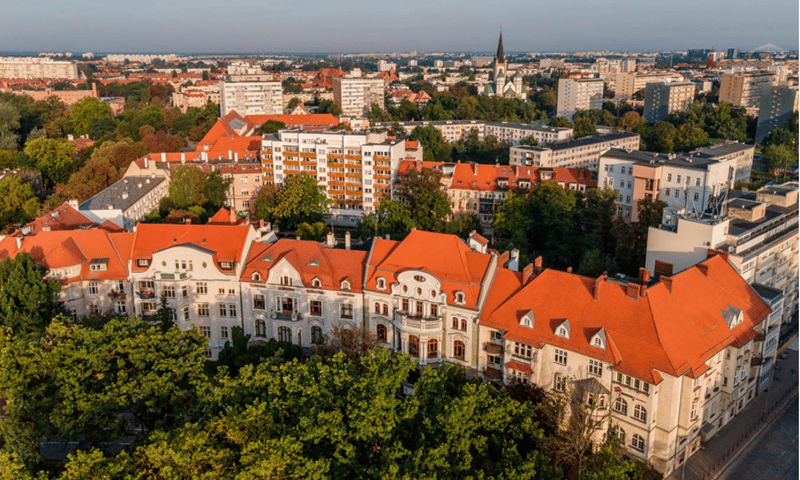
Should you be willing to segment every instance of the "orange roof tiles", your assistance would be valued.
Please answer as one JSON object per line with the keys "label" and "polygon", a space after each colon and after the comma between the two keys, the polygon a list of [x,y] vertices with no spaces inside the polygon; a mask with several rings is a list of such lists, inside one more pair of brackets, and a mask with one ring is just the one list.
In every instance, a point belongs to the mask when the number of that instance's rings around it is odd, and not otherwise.
{"label": "orange roof tiles", "polygon": [[251,250],[241,277],[241,281],[250,283],[254,272],[258,272],[261,277],[261,282],[266,282],[271,268],[285,259],[300,274],[304,287],[311,287],[314,279],[319,279],[323,289],[332,290],[340,290],[342,281],[347,280],[350,284],[350,292],[360,293],[362,289],[364,269],[368,253],[363,251],[334,249],[317,242],[300,240],[282,239],[274,244],[255,243]]}
{"label": "orange roof tiles", "polygon": [[338,124],[338,120],[332,114],[327,113],[323,114],[289,115],[251,115],[245,118],[254,125],[262,125],[269,120],[275,120],[286,124],[287,128],[301,128],[307,130],[321,130],[330,129],[334,127]]}
{"label": "orange roof tiles", "polygon": [[450,188],[455,189],[486,191],[494,191],[498,189],[498,179],[505,179],[508,188],[516,188],[521,180],[528,179],[533,187],[542,183],[543,173],[552,172],[551,181],[562,183],[567,187],[572,184],[584,184],[590,187],[596,187],[596,182],[591,180],[591,174],[587,169],[571,168],[552,168],[482,164],[472,163],[458,163],[455,167]]}
{"label": "orange roof tiles", "polygon": [[220,208],[220,210],[208,220],[207,224],[212,224],[229,225],[233,224],[238,225],[247,224],[249,219],[242,217],[238,217],[232,209]]}
{"label": "orange roof tiles", "polygon": [[31,234],[36,234],[43,231],[77,230],[97,226],[94,222],[65,202],[51,211],[27,224],[31,227]]}

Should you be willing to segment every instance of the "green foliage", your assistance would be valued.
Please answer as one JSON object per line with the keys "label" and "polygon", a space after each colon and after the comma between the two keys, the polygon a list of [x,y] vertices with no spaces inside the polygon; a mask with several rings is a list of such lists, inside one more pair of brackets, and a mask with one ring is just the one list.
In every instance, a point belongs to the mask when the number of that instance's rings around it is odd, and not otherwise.
{"label": "green foliage", "polygon": [[362,216],[356,227],[356,236],[364,240],[373,237],[384,237],[388,234],[391,239],[399,240],[405,238],[413,228],[417,228],[416,223],[412,217],[406,206],[402,201],[396,200],[382,199],[376,211]]}
{"label": "green foliage", "polygon": [[574,137],[579,138],[584,136],[595,135],[597,134],[597,130],[591,118],[587,117],[576,117],[574,125]]}
{"label": "green foliage", "polygon": [[283,229],[294,230],[300,223],[314,223],[322,221],[324,215],[327,211],[328,200],[323,186],[318,185],[315,178],[303,173],[287,177],[284,184],[274,195],[274,202],[270,203],[269,199],[260,195],[256,200],[256,214],[262,218],[279,223]]}
{"label": "green foliage", "polygon": [[496,137],[492,136],[487,136],[483,142],[479,140],[479,135],[476,129],[472,129],[466,140],[460,140],[452,145],[450,155],[452,161],[474,162],[484,164],[493,164],[497,163],[505,165],[509,164],[509,152],[511,144],[505,141],[498,141]]}
{"label": "green foliage", "polygon": [[56,185],[56,195],[68,198],[75,198],[82,202],[90,198],[120,179],[129,166],[138,156],[134,148],[126,141],[107,141],[93,151],[90,158],[81,169],[71,175],[67,183]]}
{"label": "green foliage", "polygon": [[299,224],[294,233],[303,240],[322,241],[326,236],[328,229],[327,223],[321,222],[310,223],[304,222]]}
{"label": "green foliage", "polygon": [[573,128],[573,124],[569,122],[566,118],[560,117],[552,117],[549,121],[549,126],[554,127],[558,127]]}
{"label": "green foliage", "polygon": [[225,367],[232,377],[236,377],[240,369],[247,365],[258,365],[263,359],[275,357],[279,357],[286,361],[299,360],[302,356],[302,349],[297,345],[272,339],[267,342],[260,340],[250,344],[251,336],[244,333],[241,327],[236,326],[232,328],[231,341],[226,341],[223,349],[219,352],[217,362],[207,362],[215,367]]}
{"label": "green foliage", "polygon": [[0,228],[10,223],[27,223],[35,218],[39,208],[39,200],[35,196],[30,184],[24,182],[15,176],[9,175],[0,181]]}
{"label": "green foliage", "polygon": [[276,133],[280,130],[286,128],[286,123],[275,120],[269,120],[261,126],[261,134],[271,134]]}
{"label": "green foliage", "polygon": [[109,105],[100,99],[93,97],[86,97],[71,106],[73,131],[78,135],[82,135],[88,132],[90,126],[94,120],[104,118],[112,119],[113,113]]}
{"label": "green foliage", "polygon": [[418,228],[428,231],[444,233],[447,219],[452,213],[449,200],[441,181],[441,172],[437,170],[425,169],[421,171],[411,169],[403,174],[399,175],[396,184],[398,197],[404,199],[410,216]]}
{"label": "green foliage", "polygon": [[431,125],[415,127],[409,138],[412,140],[420,142],[423,146],[424,158],[425,161],[436,161],[443,162],[449,160],[451,145],[447,143],[438,129]]}
{"label": "green foliage", "polygon": [[17,130],[20,126],[20,114],[16,108],[11,103],[0,100],[0,149],[13,150],[17,148],[19,137]]}
{"label": "green foliage", "polygon": [[667,121],[678,127],[685,124],[700,128],[706,132],[710,138],[735,140],[745,143],[752,143],[747,131],[747,116],[745,107],[737,107],[725,102],[719,102],[719,105],[702,101],[695,101],[687,112],[674,112],[667,117]]}
{"label": "green foliage", "polygon": [[30,157],[39,171],[52,181],[57,183],[66,181],[73,169],[74,165],[72,155],[76,153],[75,145],[66,140],[60,139],[38,138],[27,143],[23,152]]}
{"label": "green foliage", "polygon": [[329,113],[334,116],[339,116],[342,112],[341,106],[336,102],[329,100],[323,100],[319,102],[318,110],[317,108],[318,113]]}
{"label": "green foliage", "polygon": [[208,211],[215,211],[224,206],[227,199],[227,191],[233,179],[223,177],[217,170],[207,173],[195,166],[177,166],[172,172],[172,176],[169,187],[169,194],[161,203],[161,210],[187,210],[193,207],[200,207]]}
{"label": "green foliage", "polygon": [[654,201],[646,197],[637,205],[638,221],[626,223],[621,219],[615,219],[612,231],[617,240],[617,248],[615,256],[615,262],[623,273],[633,276],[638,276],[639,267],[644,267],[646,255],[648,228],[657,226],[661,223],[663,210],[668,205],[660,200]]}
{"label": "green foliage", "polygon": [[768,144],[762,151],[762,162],[769,172],[783,173],[793,164],[797,161],[797,157],[791,149],[784,144]]}
{"label": "green foliage", "polygon": [[30,254],[23,252],[18,254],[13,258],[8,257],[0,263],[0,325],[9,328],[15,334],[43,331],[52,317],[62,309],[57,297],[61,287],[57,281],[44,279],[46,272],[43,267],[34,262]]}

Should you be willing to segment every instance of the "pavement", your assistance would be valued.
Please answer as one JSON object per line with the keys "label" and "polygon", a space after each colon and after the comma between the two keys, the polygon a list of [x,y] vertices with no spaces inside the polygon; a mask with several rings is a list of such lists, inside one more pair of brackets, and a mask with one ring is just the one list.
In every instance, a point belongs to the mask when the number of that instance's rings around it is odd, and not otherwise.
{"label": "pavement", "polygon": [[[762,475],[733,477],[728,475],[728,471],[748,449],[761,444],[760,438],[765,431],[775,424],[775,420],[784,415],[786,410],[792,406],[797,410],[798,382],[798,353],[796,349],[786,349],[787,358],[776,362],[780,369],[774,371],[772,384],[765,390],[761,391],[752,401],[684,464],[668,476],[666,480],[706,480],[756,478],[783,478]],[[789,449],[782,461],[787,462],[793,460],[797,465],[798,451],[796,443],[794,449]],[[792,438],[778,439],[791,442]]]}

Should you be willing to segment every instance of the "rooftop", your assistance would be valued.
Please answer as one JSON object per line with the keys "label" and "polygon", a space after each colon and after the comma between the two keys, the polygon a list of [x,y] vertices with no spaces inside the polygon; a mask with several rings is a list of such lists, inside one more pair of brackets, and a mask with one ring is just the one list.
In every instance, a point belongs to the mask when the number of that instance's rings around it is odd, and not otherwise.
{"label": "rooftop", "polygon": [[520,145],[513,147],[518,150],[544,151],[546,150],[557,151],[606,142],[630,138],[639,137],[637,133],[624,131],[605,134],[601,134],[584,137],[553,143],[549,143],[539,146]]}
{"label": "rooftop", "polygon": [[109,210],[116,209],[124,211],[131,207],[131,206],[166,180],[164,177],[154,176],[132,176],[123,178],[88,200],[79,205],[79,210]]}

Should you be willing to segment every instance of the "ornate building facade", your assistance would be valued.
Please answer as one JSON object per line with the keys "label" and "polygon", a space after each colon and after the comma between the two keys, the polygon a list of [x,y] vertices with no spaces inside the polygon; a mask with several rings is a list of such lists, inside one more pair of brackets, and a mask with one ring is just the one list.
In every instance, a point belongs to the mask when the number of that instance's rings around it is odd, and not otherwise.
{"label": "ornate building facade", "polygon": [[527,88],[522,81],[522,75],[517,71],[509,71],[507,62],[504,53],[503,40],[501,31],[496,55],[493,61],[493,68],[492,83],[485,85],[484,95],[493,96],[499,96],[524,100],[527,98]]}

